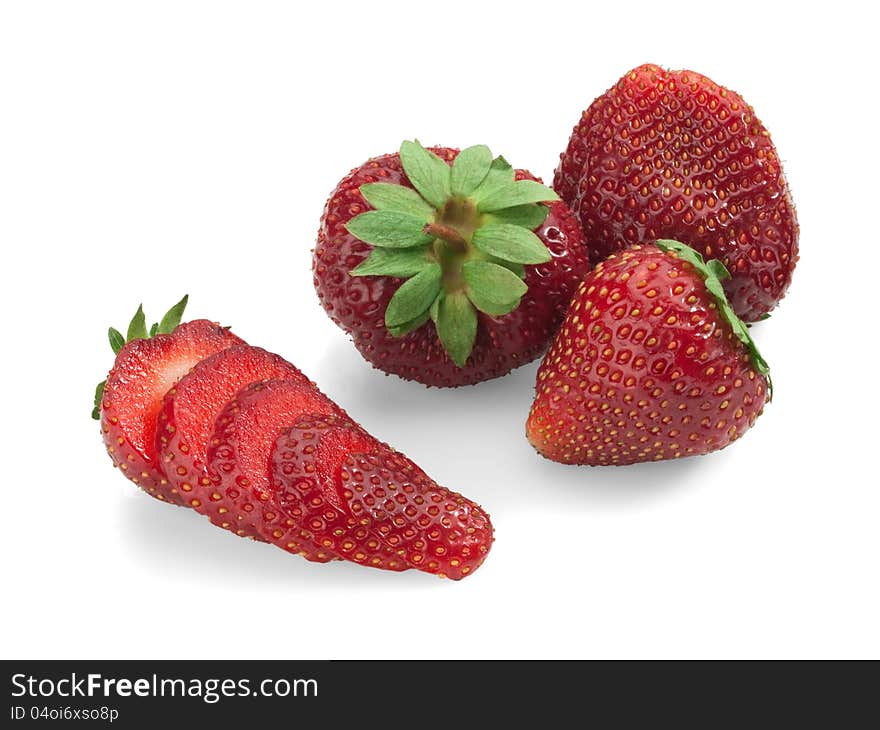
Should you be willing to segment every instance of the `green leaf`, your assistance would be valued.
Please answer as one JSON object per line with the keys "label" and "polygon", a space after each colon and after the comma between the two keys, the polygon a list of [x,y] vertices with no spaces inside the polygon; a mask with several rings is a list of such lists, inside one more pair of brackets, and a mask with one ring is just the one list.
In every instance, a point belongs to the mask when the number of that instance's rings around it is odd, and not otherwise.
{"label": "green leaf", "polygon": [[428,250],[427,246],[404,249],[394,249],[374,248],[365,260],[350,272],[350,276],[380,276],[378,275],[406,278],[418,273],[432,263],[426,256]]}
{"label": "green leaf", "polygon": [[486,213],[526,204],[559,200],[559,196],[550,188],[532,180],[519,180],[497,189],[487,195],[482,197],[478,204],[479,211]]}
{"label": "green leaf", "polygon": [[92,413],[92,418],[96,420],[100,420],[100,411],[103,394],[106,381],[101,381],[96,388],[94,398],[94,405]]}
{"label": "green leaf", "polygon": [[438,336],[446,351],[458,367],[464,367],[471,352],[475,340],[477,328],[477,316],[476,311],[466,295],[462,291],[445,295],[439,303],[436,327]]}
{"label": "green leaf", "polygon": [[722,281],[731,278],[731,276],[725,265],[720,260],[712,259],[707,262],[708,267],[718,280]]}
{"label": "green leaf", "polygon": [[423,198],[436,208],[441,208],[451,195],[450,178],[451,171],[449,166],[437,156],[427,150],[417,141],[404,141],[400,148],[400,156],[403,169],[410,181]]}
{"label": "green leaf", "polygon": [[439,306],[442,300],[445,296],[445,293],[441,290],[440,294],[434,300],[429,308],[428,314],[431,320],[436,324],[439,316]]}
{"label": "green leaf", "polygon": [[499,210],[485,216],[487,222],[505,223],[513,225],[518,225],[533,231],[543,224],[549,212],[549,207],[538,204],[527,204]]}
{"label": "green leaf", "polygon": [[145,318],[142,306],[140,304],[128,327],[126,338],[126,343],[136,339],[146,339],[148,335]]}
{"label": "green leaf", "polygon": [[503,157],[499,156],[493,161],[489,171],[485,178],[469,197],[478,204],[486,197],[514,182],[515,176],[515,171]]}
{"label": "green leaf", "polygon": [[550,253],[542,241],[532,232],[520,226],[498,223],[486,225],[476,230],[472,237],[472,243],[478,249],[497,258],[516,263],[529,264],[540,264],[551,260]]}
{"label": "green leaf", "polygon": [[160,322],[157,330],[159,334],[170,334],[181,322],[183,314],[188,302],[188,293],[169,310],[163,317]]}
{"label": "green leaf", "polygon": [[502,260],[488,255],[487,260],[505,268],[512,272],[521,279],[524,279],[526,274],[525,267],[521,264]]}
{"label": "green leaf", "polygon": [[392,210],[410,214],[423,219],[427,223],[433,214],[435,209],[428,203],[413,189],[399,185],[386,183],[368,183],[360,186],[359,191],[371,206],[377,210]]}
{"label": "green leaf", "polygon": [[108,328],[108,336],[109,342],[114,354],[118,354],[124,345],[125,343],[125,338],[119,331],[112,327]]}
{"label": "green leaf", "polygon": [[376,246],[392,248],[405,248],[427,244],[433,239],[424,233],[425,221],[421,218],[408,213],[389,210],[365,212],[350,220],[345,226],[349,233],[361,240]]}
{"label": "green leaf", "polygon": [[468,196],[483,182],[490,170],[492,162],[492,155],[490,149],[484,145],[477,145],[462,150],[453,162],[450,181],[452,193],[459,196]]}
{"label": "green leaf", "polygon": [[154,322],[151,326],[149,330],[149,337],[151,338],[155,336],[158,332],[159,324],[160,323]]}
{"label": "green leaf", "polygon": [[419,328],[427,322],[429,318],[429,312],[427,311],[418,317],[404,324],[388,328],[390,333],[394,337],[401,337]]}
{"label": "green leaf", "polygon": [[678,258],[691,264],[697,273],[703,278],[707,290],[714,299],[721,317],[728,322],[734,335],[746,347],[756,371],[765,376],[767,380],[769,395],[772,400],[772,382],[769,376],[769,366],[759,351],[745,323],[737,316],[729,302],[723,288],[722,280],[730,277],[729,272],[722,262],[715,259],[705,262],[701,254],[685,244],[671,239],[659,239],[654,243],[660,250],[672,254]]}
{"label": "green leaf", "polygon": [[433,263],[403,283],[397,290],[390,300],[385,313],[385,325],[390,328],[402,325],[415,319],[427,311],[440,291],[442,269],[438,264]]}
{"label": "green leaf", "polygon": [[514,310],[519,304],[521,298],[528,288],[518,276],[506,268],[490,262],[470,261],[462,265],[462,273],[467,285],[467,294],[469,299],[480,311],[493,316],[501,316]]}

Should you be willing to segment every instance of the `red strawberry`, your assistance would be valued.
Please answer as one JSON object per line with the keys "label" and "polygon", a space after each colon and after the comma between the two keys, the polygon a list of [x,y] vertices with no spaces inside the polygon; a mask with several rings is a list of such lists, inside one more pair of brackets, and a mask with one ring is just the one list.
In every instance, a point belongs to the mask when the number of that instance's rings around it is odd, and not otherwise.
{"label": "red strawberry", "polygon": [[741,320],[737,318],[726,299],[721,282],[728,273],[717,259],[704,263],[699,253],[680,243],[666,240],[613,254],[588,274],[574,297],[562,327],[537,373],[537,394],[525,429],[530,442],[547,458],[565,463],[596,465],[621,465],[704,454],[723,448],[743,435],[761,413],[770,389],[767,368]]}
{"label": "red strawberry", "polygon": [[276,523],[292,522],[297,525],[284,531],[280,525],[269,525],[269,535],[281,544],[302,543],[313,545],[352,561],[372,567],[394,570],[413,568],[457,580],[480,567],[492,544],[492,528],[487,515],[478,505],[436,484],[405,456],[353,429],[340,417],[308,417],[283,433],[276,442],[272,460],[277,514]]}
{"label": "red strawberry", "polygon": [[173,388],[167,392],[159,412],[155,443],[160,462],[172,487],[182,495],[185,503],[200,510],[205,506],[200,496],[202,488],[212,486],[207,470],[207,448],[216,417],[227,403],[242,388],[252,383],[271,378],[283,378],[307,384],[308,380],[297,368],[279,356],[255,347],[240,345],[216,354],[200,363]]}
{"label": "red strawberry", "polygon": [[418,143],[404,142],[399,153],[373,158],[344,178],[326,203],[313,260],[315,286],[323,307],[337,325],[350,334],[362,355],[378,369],[429,385],[458,386],[497,377],[541,355],[559,325],[570,297],[589,265],[580,229],[569,208],[527,171],[513,169],[500,157],[494,159],[486,146],[471,147],[461,152],[446,148],[423,149]]}
{"label": "red strawberry", "polygon": [[623,247],[662,238],[680,239],[708,258],[719,258],[732,274],[724,288],[737,315],[748,321],[758,320],[776,305],[788,289],[798,256],[798,224],[794,207],[776,150],[767,131],[741,96],[692,71],[667,71],[651,64],[632,70],[589,106],[574,130],[555,175],[554,188],[579,216],[594,264]]}
{"label": "red strawberry", "polygon": [[214,523],[245,537],[259,537],[259,532],[253,524],[262,518],[262,510],[269,498],[270,482],[270,452],[279,433],[305,413],[345,415],[342,411],[313,385],[300,379],[293,380],[267,380],[253,383],[239,391],[225,406],[215,419],[207,450],[207,461],[210,484],[196,488],[192,502],[197,511],[209,516]]}
{"label": "red strawberry", "polygon": [[104,440],[113,463],[132,481],[154,497],[180,505],[181,499],[166,478],[158,460],[154,444],[158,412],[165,393],[196,364],[205,358],[243,341],[225,328],[206,320],[197,320],[177,326],[188,298],[184,297],[153,329],[152,335],[147,331],[143,310],[139,307],[125,338],[116,329],[110,328],[111,346],[118,355],[105,383],[99,384],[93,416],[100,419]]}

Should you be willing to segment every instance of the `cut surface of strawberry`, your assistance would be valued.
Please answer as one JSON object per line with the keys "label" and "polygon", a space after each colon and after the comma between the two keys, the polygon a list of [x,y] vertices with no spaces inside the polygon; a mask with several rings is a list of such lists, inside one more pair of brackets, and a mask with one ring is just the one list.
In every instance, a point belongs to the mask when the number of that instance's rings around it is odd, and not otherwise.
{"label": "cut surface of strawberry", "polygon": [[[288,551],[315,561],[338,559],[335,536],[325,533],[344,529],[344,501],[339,488],[342,465],[352,451],[370,450],[378,442],[346,416],[339,414],[321,415],[311,414],[300,417],[294,425],[286,428],[276,440],[270,455],[271,486],[270,493],[271,504],[264,509],[258,526],[265,539]],[[403,571],[407,566],[391,549],[384,549],[381,555],[371,557],[371,566]],[[378,552],[382,546],[376,541],[370,546]]]}
{"label": "cut surface of strawberry", "polygon": [[160,463],[172,487],[178,490],[186,504],[197,508],[202,503],[195,492],[196,488],[210,486],[207,470],[206,454],[209,439],[217,416],[238,391],[249,384],[267,379],[282,378],[309,384],[308,380],[296,367],[279,356],[256,347],[242,345],[227,349],[199,363],[166,394],[159,412],[156,433],[156,449]]}
{"label": "cut surface of strawberry", "polygon": [[275,379],[254,383],[242,389],[226,405],[217,417],[208,443],[207,458],[209,485],[196,487],[192,505],[200,512],[207,515],[214,523],[243,537],[260,538],[260,532],[255,523],[263,518],[263,509],[267,507],[270,497],[270,456],[274,443],[284,428],[295,422],[304,414],[337,414],[344,419],[344,413],[312,384],[301,380],[283,380]]}
{"label": "cut surface of strawberry", "polygon": [[122,346],[104,386],[100,401],[101,429],[110,457],[128,478],[154,497],[176,504],[183,503],[173,484],[169,483],[157,458],[155,439],[158,413],[166,393],[199,362],[231,346],[242,344],[242,340],[218,324],[205,320],[195,320],[178,326],[171,334],[161,334],[148,338],[137,338]]}
{"label": "cut surface of strawberry", "polygon": [[[282,517],[291,517],[301,525],[304,536],[345,559],[372,567],[398,571],[411,568],[457,580],[477,569],[488,554],[492,541],[492,526],[482,508],[458,494],[439,486],[406,457],[385,444],[374,440],[369,452],[343,454],[345,446],[334,453],[342,462],[324,457],[323,453],[333,453],[333,447],[315,448],[321,429],[321,423],[300,423],[298,428],[286,431],[276,443],[271,462]],[[333,473],[315,476],[315,463],[324,459],[334,464]]]}

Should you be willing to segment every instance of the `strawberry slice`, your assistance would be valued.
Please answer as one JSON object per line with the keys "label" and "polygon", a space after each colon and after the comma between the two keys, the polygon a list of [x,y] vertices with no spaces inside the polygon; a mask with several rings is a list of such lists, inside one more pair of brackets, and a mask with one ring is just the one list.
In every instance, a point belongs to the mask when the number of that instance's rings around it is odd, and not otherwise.
{"label": "strawberry slice", "polygon": [[111,328],[111,343],[119,353],[105,383],[98,388],[96,407],[105,443],[112,461],[129,479],[154,497],[179,505],[183,502],[175,487],[167,480],[158,460],[155,445],[157,416],[164,395],[195,365],[206,358],[243,341],[225,328],[207,320],[196,320],[174,327],[163,321],[170,333],[148,336],[140,307],[129,330],[130,336],[127,345],[121,334]]}
{"label": "strawberry slice", "polygon": [[[262,511],[263,519],[257,524],[262,536],[283,549],[315,561],[337,559],[336,536],[346,530],[344,499],[338,487],[343,463],[350,453],[369,450],[379,443],[346,416],[341,414],[321,415],[310,414],[301,417],[278,437],[271,451],[270,470],[272,477],[270,497],[273,503]],[[390,548],[373,539],[368,545],[373,554],[368,564],[391,570],[405,570],[409,566]],[[359,557],[358,562],[366,562],[366,557]]]}
{"label": "strawberry slice", "polygon": [[308,384],[308,380],[296,367],[279,356],[256,347],[240,345],[225,350],[200,362],[166,394],[159,411],[155,437],[155,446],[160,463],[172,487],[181,494],[186,504],[200,510],[205,501],[201,496],[201,490],[212,485],[207,470],[207,445],[217,416],[226,404],[242,388],[252,383],[273,378],[284,378]]}
{"label": "strawberry slice", "polygon": [[[321,393],[314,385],[300,380],[268,380],[254,383],[240,390],[226,405],[217,417],[208,443],[207,456],[208,474],[212,484],[197,489],[197,496],[192,501],[198,511],[209,516],[213,523],[244,537],[261,538],[257,524],[262,520],[264,508],[273,517],[270,501],[270,454],[274,443],[283,429],[306,413],[345,415],[338,406]],[[311,559],[325,561],[333,558],[319,550]]]}
{"label": "strawberry slice", "polygon": [[[456,493],[439,486],[404,455],[369,437],[371,448],[365,451],[345,453],[350,446],[341,441],[338,432],[345,425],[326,421],[302,422],[284,432],[276,442],[272,457],[276,507],[280,510],[282,524],[289,519],[299,525],[302,538],[311,539],[344,559],[373,567],[394,570],[416,569],[456,580],[463,578],[481,565],[491,547],[492,529],[488,516],[479,506]],[[286,534],[269,536],[276,545],[288,539],[297,529],[293,526]],[[325,445],[324,438],[333,439]]]}

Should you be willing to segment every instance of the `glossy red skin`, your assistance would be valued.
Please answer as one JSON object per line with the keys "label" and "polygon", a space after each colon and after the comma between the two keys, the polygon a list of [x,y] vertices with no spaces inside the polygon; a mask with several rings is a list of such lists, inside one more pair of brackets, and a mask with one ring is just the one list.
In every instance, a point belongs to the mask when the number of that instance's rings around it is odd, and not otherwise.
{"label": "glossy red skin", "polygon": [[[269,469],[271,483],[268,500],[262,512],[262,519],[257,525],[262,537],[285,550],[318,562],[343,559],[335,549],[336,536],[324,534],[334,527],[342,509],[342,498],[337,486],[342,465],[350,453],[370,449],[377,442],[347,416],[340,414],[322,415],[304,414],[279,435],[271,449]],[[407,566],[388,549],[380,558],[388,569],[405,570]]]}
{"label": "glossy red skin", "polygon": [[547,458],[564,463],[594,465],[621,465],[704,454],[721,449],[742,436],[760,414],[767,397],[767,379],[755,371],[749,354],[719,315],[701,277],[689,265],[649,244],[612,255],[588,274],[571,303],[568,314],[538,372],[535,399],[525,428],[530,442]]}
{"label": "glossy red skin", "polygon": [[345,417],[341,409],[312,384],[298,380],[281,380],[275,379],[252,383],[241,390],[230,400],[216,418],[207,451],[207,470],[211,485],[197,489],[196,499],[201,502],[195,509],[210,518],[212,522],[243,537],[261,538],[257,523],[263,520],[263,509],[269,504],[271,482],[270,455],[279,433],[304,414],[334,414]]}
{"label": "glossy red skin", "polygon": [[120,351],[106,381],[100,412],[102,434],[113,464],[121,469],[125,476],[153,497],[179,506],[183,500],[166,478],[158,460],[154,442],[158,413],[165,393],[196,364],[205,358],[243,341],[223,327],[207,320],[195,320],[179,326],[170,334],[130,341]]}
{"label": "glossy red skin", "polygon": [[[430,321],[417,330],[400,338],[391,337],[384,324],[384,313],[388,302],[403,280],[389,277],[352,277],[348,273],[366,258],[372,247],[349,234],[344,226],[353,217],[371,208],[357,189],[366,182],[386,182],[412,187],[402,170],[398,153],[372,159],[352,172],[338,185],[325,206],[313,259],[314,283],[321,304],[335,323],[350,335],[363,357],[380,370],[429,385],[448,387],[471,384],[503,375],[541,355],[558,327],[570,298],[584,274],[589,270],[588,256],[578,222],[564,203],[552,203],[546,220],[536,232],[553,256],[551,262],[538,266],[528,266],[525,280],[528,290],[517,309],[506,316],[493,317],[480,313],[477,338],[471,355],[463,368],[457,367],[445,352]],[[459,151],[446,148],[432,148],[434,152],[450,163]],[[517,170],[516,179],[537,179],[526,171]]]}
{"label": "glossy red skin", "polygon": [[774,308],[788,289],[798,257],[798,226],[795,208],[773,142],[751,107],[739,95],[692,71],[667,71],[651,64],[632,70],[590,105],[575,128],[554,177],[554,188],[578,215],[594,263],[630,245],[668,238],[684,242],[709,258],[721,259],[733,277],[724,283],[730,303],[742,320],[755,321]]}
{"label": "glossy red skin", "polygon": [[[338,419],[311,419],[285,431],[276,443],[272,458],[272,465],[278,508],[282,516],[300,525],[303,531],[290,530],[293,535],[348,560],[370,567],[398,571],[411,568],[456,580],[466,577],[480,566],[491,548],[493,532],[488,516],[479,506],[456,493],[439,486],[406,457],[365,434],[356,433],[356,439],[368,441],[359,453],[355,444],[340,442],[340,433],[351,429]],[[330,460],[333,468],[321,471],[318,464]],[[289,533],[279,530],[278,541],[286,541]]]}
{"label": "glossy red skin", "polygon": [[182,496],[184,503],[199,510],[205,508],[201,490],[212,485],[207,471],[207,446],[217,416],[238,391],[251,383],[272,378],[282,378],[308,383],[308,379],[294,366],[279,356],[255,347],[240,345],[223,351],[199,363],[165,395],[158,416],[155,443],[159,461],[172,488]]}

